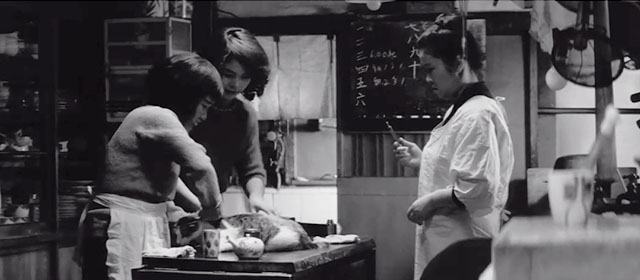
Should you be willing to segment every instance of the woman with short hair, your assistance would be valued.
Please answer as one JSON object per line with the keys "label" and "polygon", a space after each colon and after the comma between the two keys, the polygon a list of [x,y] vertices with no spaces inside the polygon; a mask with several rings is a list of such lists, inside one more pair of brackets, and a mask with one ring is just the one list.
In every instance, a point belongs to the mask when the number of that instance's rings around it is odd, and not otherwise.
{"label": "woman with short hair", "polygon": [[[81,244],[83,279],[131,279],[131,269],[141,266],[143,251],[170,247],[170,237],[168,221],[169,212],[177,209],[171,201],[177,191],[192,199],[188,209],[199,213],[203,220],[216,221],[220,216],[221,197],[216,172],[204,149],[189,136],[188,132],[206,119],[208,107],[222,94],[222,85],[219,73],[211,63],[194,53],[181,53],[157,63],[149,70],[147,79],[148,85],[148,104],[135,109],[128,114],[107,144],[104,170],[97,182],[95,189],[96,195],[88,205],[81,226]],[[185,186],[179,178],[181,171],[191,177],[194,184]]]}
{"label": "woman with short hair", "polygon": [[419,168],[418,199],[408,208],[407,217],[411,222],[418,224],[417,228],[414,279],[418,279],[431,259],[454,242],[475,237],[492,237],[499,229],[499,215],[507,200],[509,182],[514,162],[513,147],[504,108],[491,94],[488,88],[479,78],[479,71],[482,67],[484,56],[472,35],[466,30],[466,41],[462,35],[462,18],[457,15],[440,15],[436,21],[435,28],[427,31],[418,42],[421,65],[427,72],[426,80],[432,85],[434,93],[439,97],[453,103],[441,123],[432,130],[427,144],[421,150],[416,144],[400,138],[394,145],[395,154],[402,165]]}

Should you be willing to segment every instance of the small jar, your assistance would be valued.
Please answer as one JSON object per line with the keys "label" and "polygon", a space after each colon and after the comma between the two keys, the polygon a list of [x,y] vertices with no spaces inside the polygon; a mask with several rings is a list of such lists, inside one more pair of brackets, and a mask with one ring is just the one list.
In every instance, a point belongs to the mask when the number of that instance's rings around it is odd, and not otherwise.
{"label": "small jar", "polygon": [[40,220],[40,203],[39,199],[38,194],[34,193],[35,194],[32,194],[29,200],[29,204],[30,212],[29,210],[30,217],[32,222],[39,222]]}
{"label": "small jar", "polygon": [[332,219],[328,219],[327,222],[327,235],[333,235],[337,234],[337,226],[333,221]]}
{"label": "small jar", "polygon": [[39,92],[38,90],[34,90],[33,93],[33,104],[35,111],[39,111],[40,100],[39,97]]}

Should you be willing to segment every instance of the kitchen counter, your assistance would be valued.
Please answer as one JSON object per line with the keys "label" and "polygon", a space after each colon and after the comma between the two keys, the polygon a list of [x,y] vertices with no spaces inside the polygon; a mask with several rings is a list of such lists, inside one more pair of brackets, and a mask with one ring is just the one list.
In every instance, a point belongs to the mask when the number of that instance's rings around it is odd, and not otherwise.
{"label": "kitchen counter", "polygon": [[192,280],[207,279],[211,280],[226,279],[353,279],[375,279],[375,242],[371,239],[364,239],[357,243],[341,245],[331,245],[327,248],[323,248],[288,252],[275,252],[265,253],[260,260],[239,260],[236,255],[231,252],[221,253],[218,259],[200,258],[143,257],[143,267],[133,271],[133,280],[167,280],[188,279]]}
{"label": "kitchen counter", "polygon": [[[281,193],[285,194],[302,193],[337,193],[335,181],[322,181],[326,183],[317,183],[318,181],[310,181],[299,184],[283,186],[278,189],[269,187],[265,189],[265,194],[276,194]],[[225,193],[240,193],[244,194],[243,188],[239,186],[229,186]]]}

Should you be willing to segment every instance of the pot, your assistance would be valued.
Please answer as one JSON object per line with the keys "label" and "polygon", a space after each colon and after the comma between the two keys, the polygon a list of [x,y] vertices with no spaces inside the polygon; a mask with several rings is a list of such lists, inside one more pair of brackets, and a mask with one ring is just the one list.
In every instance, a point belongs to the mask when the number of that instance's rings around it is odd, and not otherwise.
{"label": "pot", "polygon": [[254,237],[242,237],[234,240],[227,235],[227,240],[229,241],[233,248],[234,253],[238,256],[239,259],[259,259],[263,255],[264,251],[264,244],[262,240],[258,238]]}

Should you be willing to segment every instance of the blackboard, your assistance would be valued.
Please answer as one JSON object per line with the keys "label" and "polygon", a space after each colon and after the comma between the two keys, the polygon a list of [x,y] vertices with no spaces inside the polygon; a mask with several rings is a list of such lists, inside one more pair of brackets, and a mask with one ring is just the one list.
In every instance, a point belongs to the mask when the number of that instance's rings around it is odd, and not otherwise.
{"label": "blackboard", "polygon": [[[350,88],[347,95],[342,101],[341,111],[344,131],[386,131],[385,121],[389,121],[397,131],[427,131],[438,125],[451,104],[439,98],[432,92],[431,87],[426,81],[424,71],[421,67],[416,47],[419,36],[434,25],[433,21],[414,21],[357,21],[350,24],[348,43]],[[480,43],[484,48],[484,20],[469,25],[481,26]]]}

